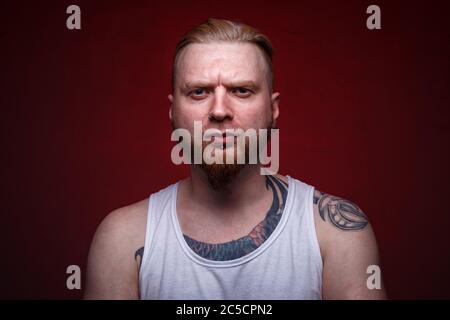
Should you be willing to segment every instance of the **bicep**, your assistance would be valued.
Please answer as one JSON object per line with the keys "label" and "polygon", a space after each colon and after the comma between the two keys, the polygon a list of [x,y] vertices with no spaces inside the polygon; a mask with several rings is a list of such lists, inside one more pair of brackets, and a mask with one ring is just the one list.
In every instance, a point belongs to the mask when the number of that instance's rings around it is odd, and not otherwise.
{"label": "bicep", "polygon": [[314,198],[315,219],[323,261],[323,299],[382,299],[386,297],[382,280],[381,274],[373,274],[373,269],[378,269],[380,265],[377,245],[373,230],[366,216],[357,205],[347,200],[316,191]]}
{"label": "bicep", "polygon": [[368,224],[365,228],[350,235],[343,235],[340,239],[336,239],[331,250],[328,250],[324,260],[323,277],[323,295],[325,299],[380,299],[385,298],[384,285],[382,282],[381,274],[372,274],[373,266],[378,270],[380,265],[376,243],[371,226]]}

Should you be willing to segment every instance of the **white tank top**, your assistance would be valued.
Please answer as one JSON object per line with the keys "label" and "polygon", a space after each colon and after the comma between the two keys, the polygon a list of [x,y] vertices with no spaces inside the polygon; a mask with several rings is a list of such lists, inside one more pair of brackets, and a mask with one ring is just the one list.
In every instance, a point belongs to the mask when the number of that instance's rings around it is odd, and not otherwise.
{"label": "white tank top", "polygon": [[178,299],[182,300],[199,299],[258,299],[322,299],[322,261],[314,223],[313,210],[313,187],[288,176],[289,185],[286,203],[281,219],[273,232],[257,249],[237,259],[225,261],[213,261],[202,257],[193,251],[186,242],[182,233],[176,212],[176,203],[178,182],[150,196],[147,221],[144,253],[139,274],[140,299]]}

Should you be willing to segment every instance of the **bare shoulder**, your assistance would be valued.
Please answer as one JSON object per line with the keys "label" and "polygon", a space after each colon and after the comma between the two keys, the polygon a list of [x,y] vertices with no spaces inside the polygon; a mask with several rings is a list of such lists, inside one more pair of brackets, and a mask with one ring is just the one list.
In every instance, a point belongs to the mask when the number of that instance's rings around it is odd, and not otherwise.
{"label": "bare shoulder", "polygon": [[356,231],[365,229],[369,224],[368,218],[358,205],[351,201],[343,198],[325,193],[318,190],[314,190],[314,195],[313,199],[315,212],[320,219],[324,222],[328,222],[329,224],[337,229],[344,231]]}
{"label": "bare shoulder", "polygon": [[146,224],[148,207],[148,198],[140,201],[117,209],[108,214],[99,225],[94,236],[93,242],[105,240],[105,245],[114,244],[116,251],[118,246],[131,251],[133,253],[144,245]]}
{"label": "bare shoulder", "polygon": [[[325,298],[341,299],[374,299],[385,298],[384,286],[377,290],[371,290],[367,287],[368,271],[374,266],[380,267],[378,250],[375,235],[366,213],[355,203],[346,199],[315,190],[313,199],[314,217],[324,268],[323,273],[323,293]],[[382,283],[381,274],[379,282]]]}
{"label": "bare shoulder", "polygon": [[148,205],[148,198],[127,206],[114,210],[105,217],[98,227],[93,238],[89,252],[87,271],[87,281],[85,294],[85,298],[94,299],[100,299],[104,298],[111,299],[118,298],[123,299],[134,298],[138,298],[138,277],[140,262],[143,252]]}
{"label": "bare shoulder", "polygon": [[[367,215],[356,203],[338,196],[331,195],[315,189],[313,198],[314,218],[318,237],[323,257],[327,255],[328,252],[338,250],[344,246],[345,248],[357,245],[361,246],[375,241],[374,235]],[[351,242],[356,240],[358,242]]]}
{"label": "bare shoulder", "polygon": [[147,218],[148,204],[148,198],[137,202],[117,209],[108,214],[103,220],[97,229],[97,233],[100,232],[111,233],[112,236],[126,236],[128,240],[133,241],[143,240],[145,237],[145,227]]}

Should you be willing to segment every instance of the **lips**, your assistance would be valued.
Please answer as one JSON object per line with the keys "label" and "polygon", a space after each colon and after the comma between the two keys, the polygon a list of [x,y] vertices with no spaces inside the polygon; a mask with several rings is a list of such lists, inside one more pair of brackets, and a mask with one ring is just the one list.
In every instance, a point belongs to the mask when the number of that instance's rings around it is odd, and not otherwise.
{"label": "lips", "polygon": [[234,145],[235,141],[235,135],[223,133],[221,136],[217,135],[218,136],[215,135],[210,138],[211,140],[210,144],[216,148],[223,149],[225,149],[229,144],[230,146]]}
{"label": "lips", "polygon": [[232,131],[223,131],[223,132],[217,129],[207,129],[209,130],[205,131],[204,137],[208,139],[211,139],[211,137],[218,137],[222,136],[223,138],[227,136],[231,136],[235,137],[238,135]]}
{"label": "lips", "polygon": [[214,136],[213,139],[215,144],[226,144],[228,142],[234,142],[235,136],[236,135],[228,135],[224,134],[221,136]]}
{"label": "lips", "polygon": [[204,141],[210,141],[210,144],[216,148],[224,149],[228,146],[227,145],[231,146],[235,145],[235,138],[239,135],[233,131],[235,130],[233,129],[225,129],[225,131],[220,130],[218,129],[212,128],[207,130],[206,129],[204,136]]}

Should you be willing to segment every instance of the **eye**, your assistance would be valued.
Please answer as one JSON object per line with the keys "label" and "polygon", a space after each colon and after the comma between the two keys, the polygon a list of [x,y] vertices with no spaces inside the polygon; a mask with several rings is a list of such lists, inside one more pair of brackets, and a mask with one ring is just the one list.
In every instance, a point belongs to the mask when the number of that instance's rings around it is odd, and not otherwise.
{"label": "eye", "polygon": [[207,90],[206,90],[203,88],[197,88],[189,92],[189,96],[190,96],[194,99],[199,100],[205,98],[207,94]]}
{"label": "eye", "polygon": [[239,97],[244,98],[248,97],[252,94],[251,90],[250,90],[246,88],[238,87],[240,88],[235,88],[232,90],[235,95]]}

